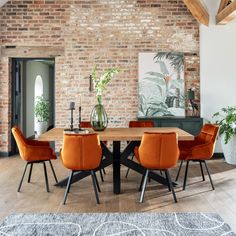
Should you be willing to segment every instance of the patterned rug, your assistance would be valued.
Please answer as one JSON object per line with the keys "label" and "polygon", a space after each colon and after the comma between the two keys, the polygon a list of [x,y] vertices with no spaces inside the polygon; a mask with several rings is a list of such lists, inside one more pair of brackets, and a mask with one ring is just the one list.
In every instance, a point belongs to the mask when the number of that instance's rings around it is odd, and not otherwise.
{"label": "patterned rug", "polygon": [[206,236],[210,235],[215,236],[231,236],[235,235],[230,228],[222,219],[219,215],[208,213],[96,213],[92,214],[12,214],[0,223],[0,236],[16,235],[18,236],[25,235],[53,235],[58,236],[62,235],[85,236],[150,236],[156,235],[165,236]]}

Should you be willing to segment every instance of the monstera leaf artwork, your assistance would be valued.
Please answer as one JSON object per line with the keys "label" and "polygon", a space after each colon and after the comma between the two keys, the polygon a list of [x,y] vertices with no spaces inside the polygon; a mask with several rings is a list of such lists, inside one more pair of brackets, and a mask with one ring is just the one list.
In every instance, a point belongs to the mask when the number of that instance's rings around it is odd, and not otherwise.
{"label": "monstera leaf artwork", "polygon": [[142,117],[171,116],[185,116],[184,81],[184,70],[183,53],[169,52],[163,52],[159,53],[140,53],[139,56],[139,112],[138,116]]}

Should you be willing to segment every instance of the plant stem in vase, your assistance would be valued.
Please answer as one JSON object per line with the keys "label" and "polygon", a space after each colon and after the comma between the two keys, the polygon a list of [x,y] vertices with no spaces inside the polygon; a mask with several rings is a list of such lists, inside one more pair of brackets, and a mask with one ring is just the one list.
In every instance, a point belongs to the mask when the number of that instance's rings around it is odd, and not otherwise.
{"label": "plant stem in vase", "polygon": [[104,74],[99,78],[97,76],[97,66],[95,66],[92,72],[92,79],[96,93],[97,104],[93,109],[91,114],[90,121],[92,128],[96,131],[101,131],[105,130],[108,124],[108,120],[106,112],[102,104],[102,94],[106,89],[107,84],[110,82],[112,77],[120,71],[118,68],[113,68],[105,70]]}

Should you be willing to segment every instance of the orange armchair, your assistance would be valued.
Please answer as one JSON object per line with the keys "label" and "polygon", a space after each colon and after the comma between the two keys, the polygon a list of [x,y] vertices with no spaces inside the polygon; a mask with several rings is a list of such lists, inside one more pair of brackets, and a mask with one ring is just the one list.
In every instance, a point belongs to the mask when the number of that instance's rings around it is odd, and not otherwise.
{"label": "orange armchair", "polygon": [[26,161],[26,165],[23,174],[18,188],[18,192],[20,192],[21,187],[25,174],[28,165],[30,165],[29,175],[28,178],[28,183],[29,181],[30,183],[33,166],[33,164],[38,163],[43,163],[44,168],[44,172],[47,192],[49,192],[49,189],[47,171],[45,161],[49,161],[54,177],[56,182],[58,182],[57,179],[54,169],[51,162],[51,159],[57,159],[56,155],[50,146],[49,142],[44,141],[30,140],[24,137],[24,136],[18,127],[14,126],[12,129],[12,133],[14,137],[18,147],[21,158],[25,161]]}
{"label": "orange armchair", "polygon": [[170,175],[168,169],[175,167],[179,157],[178,141],[176,133],[149,133],[145,132],[142,138],[140,147],[136,147],[134,151],[136,157],[140,163],[146,170],[145,174],[142,179],[142,190],[140,198],[140,202],[143,202],[145,190],[147,182],[149,171],[156,170],[161,170],[165,172],[168,183],[169,190],[171,190],[173,195],[174,201],[177,202],[177,199],[175,193]]}
{"label": "orange armchair", "polygon": [[[81,121],[80,123],[80,127],[83,128],[92,128],[91,123],[88,121]],[[104,182],[103,174],[104,172],[105,175],[106,173],[104,168],[103,168],[99,170],[101,181]],[[106,145],[107,145],[107,141],[102,142]],[[103,173],[101,172],[103,171]]]}
{"label": "orange armchair", "polygon": [[217,135],[218,134],[219,126],[211,124],[205,124],[201,130],[201,132],[195,138],[193,141],[180,141],[179,143],[180,155],[181,164],[177,174],[176,181],[177,181],[179,176],[182,165],[185,160],[187,162],[186,167],[183,188],[183,190],[185,190],[188,172],[189,162],[191,161],[195,161],[199,162],[203,181],[205,181],[205,178],[203,170],[202,163],[205,165],[211,184],[213,191],[214,187],[212,179],[209,170],[205,161],[211,159],[214,153]]}
{"label": "orange armchair", "polygon": [[146,127],[155,127],[155,125],[153,121],[130,121],[129,124],[129,128]]}
{"label": "orange armchair", "polygon": [[[129,124],[129,128],[134,128],[149,127],[155,127],[155,125],[153,121],[130,121]],[[130,168],[128,168],[125,176],[127,179],[130,169]],[[131,160],[135,159],[134,158],[134,155],[132,155]]]}
{"label": "orange armchair", "polygon": [[67,203],[66,202],[67,196],[70,189],[73,176],[74,173],[80,171],[90,171],[92,179],[94,189],[97,202],[99,205],[99,199],[97,189],[100,193],[100,190],[96,176],[94,170],[98,168],[100,164],[102,155],[102,147],[101,149],[99,138],[97,134],[87,134],[83,135],[73,134],[64,134],[63,146],[61,152],[61,158],[65,167],[71,170],[71,173],[68,180],[67,187],[65,192],[63,204]]}

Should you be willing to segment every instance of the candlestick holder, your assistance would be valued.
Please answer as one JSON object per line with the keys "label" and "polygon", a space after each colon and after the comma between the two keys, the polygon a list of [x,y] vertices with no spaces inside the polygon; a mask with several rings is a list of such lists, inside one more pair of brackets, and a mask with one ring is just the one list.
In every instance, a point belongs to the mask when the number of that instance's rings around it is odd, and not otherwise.
{"label": "candlestick holder", "polygon": [[81,120],[82,122],[81,113],[82,109],[80,105],[79,108],[79,121],[78,128],[79,126],[79,131],[80,131],[84,130],[81,128]]}
{"label": "candlestick holder", "polygon": [[70,107],[69,110],[71,110],[71,115],[70,122],[71,120],[70,126],[70,130],[73,130],[73,111],[76,109],[74,107]]}

